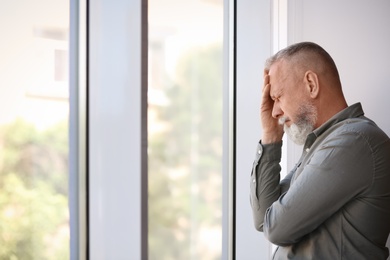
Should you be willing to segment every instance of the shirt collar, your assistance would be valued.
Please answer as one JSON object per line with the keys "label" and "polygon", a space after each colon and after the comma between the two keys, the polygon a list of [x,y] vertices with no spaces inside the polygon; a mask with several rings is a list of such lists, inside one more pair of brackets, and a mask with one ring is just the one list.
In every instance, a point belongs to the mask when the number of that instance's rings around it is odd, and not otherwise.
{"label": "shirt collar", "polygon": [[354,118],[359,117],[364,115],[364,111],[363,110],[360,102],[358,102],[344,109],[332,117],[322,125],[309,134],[306,140],[304,147],[305,150],[308,151],[316,139],[324,132],[334,125],[340,122],[350,118]]}

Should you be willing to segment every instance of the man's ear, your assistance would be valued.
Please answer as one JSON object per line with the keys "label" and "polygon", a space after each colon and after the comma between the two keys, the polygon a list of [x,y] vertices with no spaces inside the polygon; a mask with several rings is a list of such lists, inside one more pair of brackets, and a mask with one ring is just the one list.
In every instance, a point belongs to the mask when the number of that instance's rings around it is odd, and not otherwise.
{"label": "man's ear", "polygon": [[311,98],[317,98],[320,89],[319,82],[317,74],[310,70],[308,70],[305,74],[304,78],[304,82],[309,92]]}

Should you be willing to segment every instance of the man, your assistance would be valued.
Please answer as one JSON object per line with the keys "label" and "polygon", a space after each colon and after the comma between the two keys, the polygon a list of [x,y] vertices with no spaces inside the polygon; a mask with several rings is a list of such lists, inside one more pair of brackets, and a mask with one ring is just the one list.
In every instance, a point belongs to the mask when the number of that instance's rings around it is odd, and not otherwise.
{"label": "man", "polygon": [[[371,260],[386,259],[389,254],[386,244],[390,229],[390,139],[373,121],[365,117],[360,103],[348,106],[343,94],[337,68],[331,56],[319,45],[308,41],[288,46],[267,60],[265,68],[260,114],[263,129],[251,175],[251,203],[256,230],[263,231],[269,241],[279,246],[275,251],[273,259],[332,259]],[[302,155],[294,169],[280,182],[280,166],[282,139],[284,132],[296,143],[304,146]]]}

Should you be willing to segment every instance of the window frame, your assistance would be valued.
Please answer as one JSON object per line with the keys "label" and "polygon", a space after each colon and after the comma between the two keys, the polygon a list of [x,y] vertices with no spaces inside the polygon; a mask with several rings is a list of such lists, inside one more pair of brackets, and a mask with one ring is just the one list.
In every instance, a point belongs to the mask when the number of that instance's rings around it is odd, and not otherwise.
{"label": "window frame", "polygon": [[[71,232],[71,259],[102,259],[118,256],[130,259],[148,259],[147,236],[148,232],[147,215],[147,78],[147,0],[118,0],[115,4],[123,7],[112,12],[113,4],[111,0],[70,0],[71,10],[70,39],[70,196]],[[249,114],[255,114],[257,110],[253,109],[258,103],[253,94],[258,91],[258,69],[253,69],[253,61],[244,61],[239,55],[247,46],[244,42],[262,43],[266,47],[252,56],[268,57],[271,51],[270,3],[259,1],[254,6],[252,1],[224,0],[224,91],[223,182],[223,232],[222,259],[240,259],[244,256],[269,255],[270,245],[257,240],[258,233],[250,224],[252,218],[248,200],[249,189],[247,183],[250,177],[245,173],[250,165],[246,160],[252,160],[253,152],[248,144],[256,145],[259,131],[254,125],[255,116],[248,116],[248,108],[254,110]],[[118,99],[124,106],[113,114],[123,119],[122,123],[114,122],[117,135],[109,137],[119,150],[129,154],[129,163],[121,168],[122,174],[107,178],[107,169],[117,169],[118,161],[103,151],[113,148],[107,140],[108,129],[104,127],[108,112],[113,108],[103,98]],[[118,47],[125,51],[122,57],[116,56],[116,66],[122,67],[126,73],[113,75],[120,82],[126,82],[129,72],[133,80],[132,89],[123,96],[123,88],[114,84],[110,85],[109,92],[102,82],[108,82],[112,72],[105,61],[111,61],[106,55]],[[122,218],[114,214],[104,215],[102,210],[113,207],[120,214],[127,216]],[[247,68],[256,79],[248,85],[244,79]],[[131,21],[125,24],[115,24],[116,17],[131,17]],[[122,188],[125,182],[128,188],[119,196],[115,194],[118,186]],[[118,234],[119,229],[133,231],[124,236]],[[253,18],[259,19],[259,9],[261,26],[253,22]],[[250,129],[249,135],[243,133],[243,128]],[[250,92],[250,104],[244,101]],[[252,237],[243,243],[242,237]],[[260,251],[263,247],[268,248],[266,253]],[[131,101],[132,105],[127,105],[123,100]],[[121,208],[114,204],[128,205]],[[249,15],[244,10],[252,10]],[[114,45],[122,41],[126,43]],[[245,139],[242,146],[243,134]]]}

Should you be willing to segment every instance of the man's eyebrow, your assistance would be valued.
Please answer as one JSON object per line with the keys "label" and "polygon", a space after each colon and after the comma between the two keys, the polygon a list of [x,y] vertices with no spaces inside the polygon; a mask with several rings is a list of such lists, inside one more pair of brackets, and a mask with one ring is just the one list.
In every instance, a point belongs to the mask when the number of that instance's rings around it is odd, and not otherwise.
{"label": "man's eyebrow", "polygon": [[270,91],[270,96],[272,100],[274,100],[278,98],[282,95],[282,91],[280,90],[279,90],[275,93],[271,93]]}

